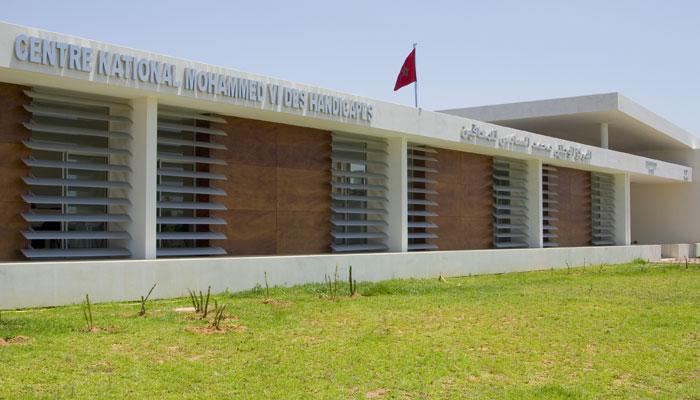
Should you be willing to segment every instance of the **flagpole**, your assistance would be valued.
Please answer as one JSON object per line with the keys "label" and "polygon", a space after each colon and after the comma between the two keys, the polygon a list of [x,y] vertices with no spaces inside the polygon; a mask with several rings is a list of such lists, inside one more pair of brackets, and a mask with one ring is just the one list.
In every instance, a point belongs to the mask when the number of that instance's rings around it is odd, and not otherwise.
{"label": "flagpole", "polygon": [[[414,52],[414,66],[416,75],[416,79],[414,83],[414,95],[415,107],[418,108],[418,87],[417,68],[417,64],[415,58],[416,58],[416,54]],[[417,45],[417,43],[413,43],[413,47],[414,51],[415,52]]]}

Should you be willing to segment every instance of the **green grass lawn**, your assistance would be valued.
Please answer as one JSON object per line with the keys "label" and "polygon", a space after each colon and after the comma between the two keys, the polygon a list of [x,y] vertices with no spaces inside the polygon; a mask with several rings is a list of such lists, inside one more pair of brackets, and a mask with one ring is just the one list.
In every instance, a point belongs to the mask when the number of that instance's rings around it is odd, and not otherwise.
{"label": "green grass lawn", "polygon": [[439,280],[403,280],[358,284],[359,297],[349,298],[345,283],[337,300],[329,299],[324,284],[270,289],[273,302],[263,303],[264,291],[215,295],[216,301],[227,304],[228,319],[223,322],[225,333],[207,333],[208,322],[189,314],[172,312],[175,308],[190,306],[189,299],[149,302],[147,317],[138,317],[139,303],[117,303],[92,306],[97,332],[86,332],[81,306],[1,312],[0,337],[0,398],[244,398],[267,399],[298,398],[407,398],[700,398],[700,270],[698,266],[632,264],[619,266],[468,277]]}

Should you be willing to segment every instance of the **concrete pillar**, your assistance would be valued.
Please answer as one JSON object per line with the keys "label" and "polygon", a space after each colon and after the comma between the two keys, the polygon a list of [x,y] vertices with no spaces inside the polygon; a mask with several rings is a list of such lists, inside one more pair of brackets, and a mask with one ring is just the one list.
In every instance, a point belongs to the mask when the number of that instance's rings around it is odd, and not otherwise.
{"label": "concrete pillar", "polygon": [[134,259],[156,259],[156,253],[157,179],[157,99],[153,97],[137,98],[132,101],[133,112],[132,117],[133,122],[131,131],[133,138],[131,144],[132,157],[131,162],[131,188],[131,222],[129,230],[131,240],[129,248]]}
{"label": "concrete pillar", "polygon": [[543,235],[542,184],[542,160],[527,160],[527,198],[528,227],[527,236],[528,247],[533,248],[542,248],[544,241]]}
{"label": "concrete pillar", "polygon": [[601,123],[600,126],[600,147],[606,149],[610,148],[609,147],[608,124],[609,123]]}
{"label": "concrete pillar", "polygon": [[405,138],[389,138],[387,149],[388,154],[387,161],[389,165],[387,169],[388,183],[388,189],[387,193],[388,203],[388,213],[387,218],[388,228],[387,232],[389,236],[387,243],[391,252],[406,252],[408,247],[408,223],[407,219],[408,207],[408,201],[407,188],[408,184],[407,163],[407,142]]}
{"label": "concrete pillar", "polygon": [[614,239],[616,245],[631,245],[631,233],[630,178],[630,174],[614,174],[614,194],[615,198],[614,202],[615,216],[614,214],[615,222]]}

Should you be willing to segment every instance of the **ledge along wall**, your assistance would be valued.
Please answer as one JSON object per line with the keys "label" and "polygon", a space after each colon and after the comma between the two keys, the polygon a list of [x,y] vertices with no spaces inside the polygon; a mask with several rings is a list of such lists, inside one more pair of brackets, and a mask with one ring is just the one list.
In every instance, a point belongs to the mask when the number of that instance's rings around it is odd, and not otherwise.
{"label": "ledge along wall", "polygon": [[30,150],[23,145],[22,141],[30,138],[30,132],[22,124],[30,120],[31,114],[22,107],[30,103],[30,99],[22,91],[28,88],[17,85],[0,83],[0,219],[0,261],[26,260],[20,250],[28,246],[26,239],[22,236],[21,232],[29,227],[20,214],[29,210],[28,204],[23,201],[22,196],[28,189],[21,178],[29,174],[30,170],[21,160],[29,156]]}
{"label": "ledge along wall", "polygon": [[556,199],[559,212],[554,215],[559,219],[552,224],[559,229],[555,232],[560,236],[556,240],[561,247],[581,246],[590,246],[592,239],[591,192],[591,172],[561,167],[557,167],[556,173],[557,177],[555,181],[557,185],[555,189],[558,195]]}
{"label": "ledge along wall", "polygon": [[150,260],[122,260],[100,261],[11,263],[0,264],[0,309],[64,305],[79,303],[88,292],[94,302],[137,300],[157,282],[152,298],[187,297],[187,289],[206,289],[210,284],[214,293],[248,290],[264,282],[264,271],[268,274],[269,284],[286,286],[315,282],[323,282],[324,276],[334,275],[337,264],[342,278],[347,280],[348,266],[353,265],[353,277],[359,282],[403,278],[435,278],[439,276],[463,276],[474,274],[505,273],[606,263],[611,264],[629,262],[637,258],[658,262],[661,254],[661,245],[615,246],[515,249],[502,249],[397,253],[349,254],[336,255],[197,258],[181,258]]}
{"label": "ledge along wall", "polygon": [[435,209],[438,217],[431,217],[431,221],[438,225],[437,232],[438,238],[430,241],[438,246],[438,250],[460,250],[483,249],[491,248],[493,243],[492,190],[493,157],[464,152],[442,149],[438,149],[436,155],[438,171],[435,175],[437,195],[431,198],[439,204]]}
{"label": "ledge along wall", "polygon": [[232,255],[285,255],[330,253],[330,232],[331,202],[330,181],[330,149],[331,137],[329,132],[313,129],[226,116],[227,124],[211,124],[216,128],[227,132],[227,137],[217,138],[218,142],[227,146],[228,150],[213,150],[212,155],[226,161],[228,165],[211,165],[211,172],[225,174],[228,180],[212,183],[228,193],[221,200],[227,207],[227,211],[212,211],[210,215],[226,219],[227,224],[212,228],[224,232],[228,240],[214,242]]}

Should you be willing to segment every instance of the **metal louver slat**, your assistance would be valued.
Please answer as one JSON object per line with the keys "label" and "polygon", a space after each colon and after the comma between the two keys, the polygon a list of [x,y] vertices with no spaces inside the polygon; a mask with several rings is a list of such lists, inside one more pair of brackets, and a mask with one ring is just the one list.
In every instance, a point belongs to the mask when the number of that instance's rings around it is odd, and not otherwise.
{"label": "metal louver slat", "polygon": [[61,196],[42,196],[30,194],[26,194],[21,196],[26,203],[35,204],[65,204],[88,205],[122,206],[130,206],[131,202],[126,198],[109,198],[87,197]]}
{"label": "metal louver slat", "polygon": [[160,248],[156,250],[156,257],[172,257],[195,256],[204,256],[227,255],[227,251],[220,247],[194,247],[188,248],[179,247],[175,248]]}
{"label": "metal louver slat", "polygon": [[408,251],[425,250],[438,250],[438,246],[434,244],[426,243],[412,243],[408,244]]}
{"label": "metal louver slat", "polygon": [[127,189],[131,188],[130,182],[124,181],[101,181],[95,180],[73,179],[64,179],[42,178],[28,176],[22,178],[27,185],[34,186],[84,187],[91,188],[114,188]]}
{"label": "metal louver slat", "polygon": [[193,141],[189,141],[182,139],[162,138],[158,138],[157,143],[160,144],[174,146],[179,146],[194,147],[211,149],[226,150],[227,146],[212,142]]}
{"label": "metal louver slat", "polygon": [[192,164],[206,164],[227,165],[226,161],[210,157],[188,156],[179,154],[167,153],[163,153],[159,152],[157,156],[159,161],[164,161],[181,163]]}
{"label": "metal louver slat", "polygon": [[438,238],[437,234],[433,233],[423,232],[410,232],[412,233],[408,233],[408,238],[411,239],[433,239]]}
{"label": "metal louver slat", "polygon": [[542,190],[543,230],[544,247],[557,247],[560,245],[555,241],[559,236],[550,232],[557,229],[551,222],[559,220],[553,214],[559,214],[558,202],[555,198],[558,196],[557,189],[557,168],[549,165],[542,165]]}
{"label": "metal louver slat", "polygon": [[216,217],[157,217],[157,223],[160,224],[188,225],[224,225],[227,223],[224,219]]}
{"label": "metal louver slat", "polygon": [[332,174],[334,178],[356,178],[373,179],[384,180],[388,179],[387,175],[382,173],[372,172],[343,171],[340,171],[335,169],[331,169]]}
{"label": "metal louver slat", "polygon": [[340,143],[333,143],[331,147],[333,151],[342,152],[347,152],[363,154],[380,154],[385,155],[387,154],[386,150],[381,149],[369,148],[360,148],[356,147],[351,144],[347,145]]}
{"label": "metal louver slat", "polygon": [[34,150],[38,150],[62,152],[67,152],[75,154],[82,154],[102,156],[119,155],[131,156],[130,151],[123,149],[117,149],[101,147],[85,146],[69,143],[50,142],[35,140],[25,140],[21,142],[30,149]]}
{"label": "metal louver slat", "polygon": [[615,196],[614,177],[608,174],[596,173],[591,173],[591,180],[592,238],[593,245],[600,246],[615,245]]}
{"label": "metal louver slat", "polygon": [[430,176],[437,173],[438,151],[427,146],[413,143],[408,143],[407,148],[407,189],[408,202],[407,219],[408,251],[434,250],[439,247],[431,240],[439,238],[436,232],[438,225],[430,218],[438,216],[436,212],[432,211],[431,207],[437,206],[436,198],[439,194],[435,185],[438,181]]}
{"label": "metal louver slat", "polygon": [[38,123],[32,120],[32,121],[22,124],[29,130],[35,132],[53,133],[66,135],[83,136],[100,137],[122,139],[131,139],[131,135],[126,132],[106,130],[101,130],[85,128],[71,127],[50,124]]}
{"label": "metal louver slat", "polygon": [[223,196],[227,193],[221,189],[209,187],[176,186],[162,185],[157,185],[157,191],[160,192],[176,193],[199,194],[214,195]]}
{"label": "metal louver slat", "polygon": [[130,257],[131,255],[130,251],[124,248],[108,248],[78,249],[69,248],[61,249],[36,249],[30,248],[21,250],[24,256],[31,259],[44,259],[63,258],[67,259],[86,258],[119,257]]}
{"label": "metal louver slat", "polygon": [[363,226],[380,227],[389,226],[386,222],[382,220],[342,220],[332,219],[331,222],[333,225],[340,226]]}
{"label": "metal louver slat", "polygon": [[44,213],[26,212],[21,214],[24,219],[29,222],[126,222],[130,221],[130,217],[126,214],[54,214]]}
{"label": "metal louver slat", "polygon": [[387,190],[387,176],[383,171],[388,166],[386,144],[382,139],[354,135],[335,133],[332,135],[331,152],[331,206],[332,216],[331,223],[332,251],[340,252],[383,251],[387,249],[385,242],[387,238],[386,230],[387,224],[384,220],[388,200],[385,194]]}
{"label": "metal louver slat", "polygon": [[385,167],[389,165],[384,161],[380,160],[365,159],[361,159],[352,157],[342,156],[333,155],[331,159],[333,163],[348,163],[360,165],[375,165]]}
{"label": "metal louver slat", "polygon": [[410,216],[433,217],[438,216],[436,212],[420,210],[408,210],[407,213]]}
{"label": "metal louver slat", "polygon": [[200,133],[217,136],[227,136],[226,132],[222,130],[182,124],[176,123],[158,121],[158,130],[178,133],[183,132]]}
{"label": "metal louver slat", "polygon": [[413,205],[432,206],[436,206],[439,204],[438,203],[431,200],[412,199],[408,199],[408,205]]}
{"label": "metal louver slat", "polygon": [[387,233],[381,232],[351,232],[347,233],[343,232],[332,232],[331,236],[336,239],[374,239],[379,238],[383,239],[388,237]]}
{"label": "metal louver slat", "polygon": [[65,92],[56,92],[40,91],[35,89],[33,90],[24,90],[24,94],[33,99],[51,103],[72,104],[86,106],[93,106],[107,108],[117,108],[128,111],[132,111],[132,107],[127,102],[104,98],[97,99],[95,98],[89,98],[79,95],[72,95]]}
{"label": "metal louver slat", "polygon": [[227,238],[223,233],[215,232],[159,232],[156,236],[158,240],[223,240]]}
{"label": "metal louver slat", "polygon": [[44,160],[32,158],[22,159],[24,164],[30,167],[32,167],[62,169],[69,169],[91,171],[118,172],[131,172],[131,168],[127,165],[111,164],[101,164],[66,161],[58,161]]}
{"label": "metal louver slat", "polygon": [[164,209],[171,209],[194,210],[226,210],[226,208],[223,204],[211,202],[175,202],[157,201],[157,208]]}
{"label": "metal louver slat", "polygon": [[21,197],[30,205],[30,211],[21,214],[30,227],[21,233],[29,242],[29,247],[22,250],[25,257],[33,259],[72,258],[128,257],[131,253],[120,246],[131,238],[125,227],[131,220],[128,214],[121,212],[132,204],[122,191],[132,188],[128,181],[117,179],[112,173],[130,173],[129,160],[131,108],[126,102],[103,97],[49,89],[34,88],[25,92],[34,102],[23,107],[32,114],[32,119],[23,125],[32,133],[31,138],[22,142],[32,153],[22,161],[32,172],[22,180],[33,189]]}
{"label": "metal louver slat", "polygon": [[338,183],[332,182],[332,187],[340,189],[355,189],[360,190],[385,191],[389,189],[385,185],[360,183]]}
{"label": "metal louver slat", "polygon": [[375,208],[362,208],[340,207],[332,206],[331,209],[334,213],[343,214],[356,214],[385,215],[388,213],[385,209]]}
{"label": "metal louver slat", "polygon": [[359,201],[368,202],[386,202],[389,200],[385,197],[381,196],[373,196],[351,195],[332,195],[332,199],[335,200]]}
{"label": "metal louver slat", "polygon": [[49,239],[70,239],[74,240],[81,239],[130,239],[131,237],[128,232],[122,231],[73,231],[69,232],[63,231],[47,231],[28,230],[22,231],[22,235],[28,240]]}
{"label": "metal louver slat", "polygon": [[438,154],[438,150],[435,149],[427,146],[411,144],[409,143],[406,148],[410,151],[412,151],[419,152],[427,154]]}
{"label": "metal louver slat", "polygon": [[195,171],[185,171],[177,169],[167,168],[159,168],[156,173],[161,176],[179,177],[190,178],[206,179],[217,180],[225,180],[227,179],[225,175],[216,173]]}
{"label": "metal louver slat", "polygon": [[527,240],[528,236],[527,232],[529,223],[526,204],[528,196],[527,183],[527,165],[525,161],[495,157],[493,161],[493,184],[492,188],[493,194],[493,224],[494,228],[493,237],[493,246],[500,249],[511,248],[521,248],[528,247]]}
{"label": "metal louver slat", "polygon": [[159,107],[158,113],[159,117],[183,120],[192,120],[212,122],[223,124],[227,122],[225,119],[219,116],[188,110],[171,109],[167,107]]}
{"label": "metal louver slat", "polygon": [[226,124],[226,119],[218,116],[205,114],[196,111],[163,107],[158,110],[157,194],[157,257],[210,256],[227,254],[223,248],[209,246],[209,240],[226,240],[226,234],[209,230],[202,231],[202,227],[214,225],[226,225],[226,220],[211,216],[209,212],[226,209],[224,204],[205,201],[199,196],[225,196],[226,192],[219,188],[211,186],[213,182],[226,180],[226,175],[210,171],[212,165],[228,165],[225,161],[212,156],[213,151],[226,150],[227,146],[213,141],[214,137],[227,135],[224,130],[210,127],[210,123]]}
{"label": "metal louver slat", "polygon": [[71,120],[89,120],[111,122],[132,123],[129,118],[96,112],[78,111],[72,109],[59,107],[41,106],[33,104],[31,105],[25,105],[24,108],[34,115],[40,116],[57,118]]}
{"label": "metal louver slat", "polygon": [[349,252],[379,251],[384,251],[388,250],[388,246],[381,244],[358,244],[342,245],[332,244],[331,247],[333,251],[338,253]]}

